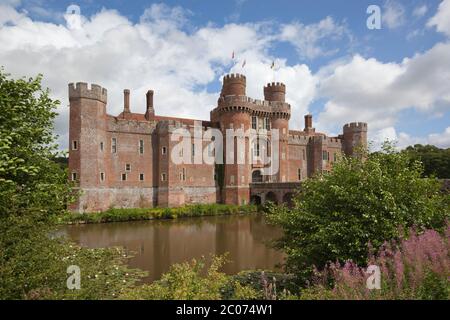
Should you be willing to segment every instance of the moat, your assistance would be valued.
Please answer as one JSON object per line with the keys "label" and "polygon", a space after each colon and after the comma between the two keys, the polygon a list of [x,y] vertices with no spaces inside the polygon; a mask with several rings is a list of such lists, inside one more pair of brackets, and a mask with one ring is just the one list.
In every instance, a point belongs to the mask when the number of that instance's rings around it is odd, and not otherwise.
{"label": "moat", "polygon": [[172,264],[182,262],[212,254],[220,255],[229,252],[228,258],[231,262],[224,266],[223,271],[228,274],[235,274],[242,270],[255,269],[277,270],[277,265],[283,262],[283,254],[271,248],[271,241],[275,239],[281,235],[281,231],[274,227],[267,224],[261,215],[249,215],[247,216],[228,216],[180,219],[174,220],[113,223],[68,226],[63,229],[69,238],[83,246],[94,248],[120,246],[133,253],[133,257],[128,261],[131,268],[139,268],[148,272],[145,282],[151,282],[160,278],[163,273],[167,272]]}

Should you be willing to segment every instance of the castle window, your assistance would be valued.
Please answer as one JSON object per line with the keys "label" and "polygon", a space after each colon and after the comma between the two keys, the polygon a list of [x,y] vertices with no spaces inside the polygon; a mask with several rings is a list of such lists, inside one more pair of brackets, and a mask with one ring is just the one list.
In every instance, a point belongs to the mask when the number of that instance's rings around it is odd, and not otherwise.
{"label": "castle window", "polygon": [[167,153],[167,147],[163,146],[162,149],[162,155],[166,155]]}
{"label": "castle window", "polygon": [[254,144],[253,149],[253,153],[254,157],[259,157],[260,155],[260,146],[259,141],[256,141]]}
{"label": "castle window", "polygon": [[306,160],[305,150],[303,148],[302,152],[303,160]]}
{"label": "castle window", "polygon": [[72,150],[77,150],[78,148],[77,140],[73,140],[72,143]]}
{"label": "castle window", "polygon": [[161,176],[161,181],[166,181],[166,173],[162,173]]}
{"label": "castle window", "polygon": [[328,155],[327,151],[323,151],[322,154],[322,159],[326,161],[327,159],[328,161]]}
{"label": "castle window", "polygon": [[127,181],[127,174],[125,173],[124,172],[121,176],[121,180],[123,181]]}
{"label": "castle window", "polygon": [[334,153],[334,162],[338,161],[337,160],[337,153]]}
{"label": "castle window", "polygon": [[100,180],[102,183],[105,179],[105,174],[106,173],[102,172],[100,174]]}
{"label": "castle window", "polygon": [[140,173],[139,178],[140,181],[144,181],[144,174],[142,173]]}
{"label": "castle window", "polygon": [[301,176],[301,170],[302,169],[298,168],[298,180],[300,181],[302,177]]}
{"label": "castle window", "polygon": [[192,143],[191,149],[192,147],[191,151],[192,149],[192,157],[196,156],[195,155],[195,143]]}
{"label": "castle window", "polygon": [[144,140],[139,140],[139,153],[142,154],[144,153]]}
{"label": "castle window", "polygon": [[230,178],[230,184],[232,184],[233,185],[235,181],[234,182],[235,178],[234,180],[234,175],[231,175]]}
{"label": "castle window", "polygon": [[129,172],[131,171],[131,164],[126,164],[125,166],[125,170]]}
{"label": "castle window", "polygon": [[256,131],[257,127],[257,118],[256,116],[252,116],[252,129],[255,129]]}
{"label": "castle window", "polygon": [[186,168],[183,168],[182,171],[182,181],[186,181]]}
{"label": "castle window", "polygon": [[264,120],[265,124],[265,128],[266,130],[270,130],[270,118],[266,117]]}
{"label": "castle window", "polygon": [[76,172],[72,172],[71,179],[73,181],[77,181],[77,173]]}
{"label": "castle window", "polygon": [[117,138],[112,138],[111,143],[111,152],[113,153],[117,153]]}
{"label": "castle window", "polygon": [[102,142],[100,142],[100,151],[103,151],[104,149],[104,143]]}

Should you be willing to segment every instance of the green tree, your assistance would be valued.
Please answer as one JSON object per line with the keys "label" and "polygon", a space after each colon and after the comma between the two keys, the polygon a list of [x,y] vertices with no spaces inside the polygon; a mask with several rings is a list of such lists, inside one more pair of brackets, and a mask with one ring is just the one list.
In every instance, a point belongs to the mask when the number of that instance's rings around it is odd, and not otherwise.
{"label": "green tree", "polygon": [[[119,294],[118,283],[126,287],[126,283],[132,283],[139,274],[133,271],[128,271],[120,258],[122,253],[115,250],[87,250],[71,245],[55,234],[55,218],[65,212],[67,203],[75,197],[67,181],[67,174],[54,160],[58,154],[53,131],[53,123],[59,102],[50,98],[49,91],[41,87],[41,76],[28,79],[12,79],[0,69],[0,299],[84,297],[97,298],[113,297]],[[82,274],[82,290],[68,291],[66,287],[67,267],[74,264],[80,266]]]}
{"label": "green tree", "polygon": [[321,267],[330,262],[351,260],[361,266],[366,264],[368,246],[371,245],[376,251],[386,240],[397,239],[413,225],[420,230],[426,228],[444,228],[446,219],[449,214],[449,196],[440,193],[440,183],[436,179],[422,178],[423,168],[419,161],[411,161],[407,154],[396,152],[392,145],[385,144],[382,152],[368,155],[365,161],[355,158],[345,158],[335,164],[332,172],[318,175],[304,182],[294,201],[293,209],[282,207],[270,207],[269,212],[270,221],[282,227],[284,234],[276,245],[287,253],[287,269],[299,276],[300,280],[306,280],[311,274],[313,265]]}
{"label": "green tree", "polygon": [[441,179],[450,179],[450,148],[445,149],[441,149],[435,146],[429,145],[424,145],[416,144],[416,145],[407,147],[404,152],[405,152],[414,160],[418,160],[422,162],[424,167],[424,172],[422,173],[426,176],[435,176]]}

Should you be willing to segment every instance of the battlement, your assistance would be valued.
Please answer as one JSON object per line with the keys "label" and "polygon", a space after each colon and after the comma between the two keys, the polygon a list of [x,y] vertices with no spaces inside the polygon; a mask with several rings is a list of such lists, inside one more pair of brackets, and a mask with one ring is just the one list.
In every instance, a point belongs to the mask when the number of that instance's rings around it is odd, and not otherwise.
{"label": "battlement", "polygon": [[235,73],[237,74],[231,73],[233,74],[228,74],[223,77],[223,82],[241,82],[245,84],[246,82],[246,77],[242,74]]}
{"label": "battlement", "polygon": [[106,104],[107,102],[107,89],[103,88],[100,86],[95,84],[91,84],[90,89],[87,83],[82,82],[78,82],[75,86],[72,82],[68,85],[69,89],[69,100],[83,98],[88,99],[97,100]]}
{"label": "battlement", "polygon": [[368,130],[367,125],[367,123],[363,122],[353,122],[344,125],[344,131],[366,131]]}
{"label": "battlement", "polygon": [[276,90],[280,90],[285,92],[286,88],[285,84],[280,82],[273,82],[269,83],[263,88],[274,91]]}

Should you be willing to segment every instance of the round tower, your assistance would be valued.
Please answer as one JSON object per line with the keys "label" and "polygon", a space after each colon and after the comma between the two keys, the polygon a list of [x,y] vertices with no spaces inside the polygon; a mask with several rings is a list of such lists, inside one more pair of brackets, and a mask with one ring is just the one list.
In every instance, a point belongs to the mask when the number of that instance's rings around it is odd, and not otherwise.
{"label": "round tower", "polygon": [[[100,186],[100,172],[107,173],[108,165],[107,161],[105,157],[106,152],[102,152],[100,148],[101,143],[106,147],[108,140],[106,134],[106,114],[107,90],[97,85],[93,84],[89,88],[88,84],[79,82],[75,84],[71,83],[68,88],[70,107],[69,134],[69,179],[75,179],[80,188],[94,188]],[[86,210],[91,211],[99,210],[100,208],[95,206],[102,202],[92,201],[95,203],[85,208],[83,204],[88,198],[95,199],[96,193],[83,196],[71,208],[80,211]],[[106,174],[104,184],[108,183],[108,174]]]}
{"label": "round tower", "polygon": [[273,83],[268,83],[264,88],[264,96],[265,100],[270,101],[272,101],[285,102],[285,98],[286,90],[285,84],[278,82],[271,82]]}
{"label": "round tower", "polygon": [[358,148],[367,149],[367,134],[368,128],[367,123],[361,122],[355,122],[349,123],[344,125],[343,130],[343,145],[344,153],[348,156],[352,156],[357,154]]}
{"label": "round tower", "polygon": [[246,78],[244,75],[240,74],[229,74],[223,77],[223,84],[221,94],[222,97],[227,96],[233,95],[238,96],[245,96],[246,94]]}
{"label": "round tower", "polygon": [[272,179],[279,182],[286,182],[288,179],[288,139],[289,129],[290,109],[288,105],[284,106],[285,102],[286,88],[285,84],[278,82],[273,82],[267,84],[264,88],[264,97],[266,101],[282,103],[280,105],[274,106],[271,117],[271,130],[273,136],[274,130],[278,130],[279,142],[278,156],[279,160],[279,167],[277,172],[274,172]]}

